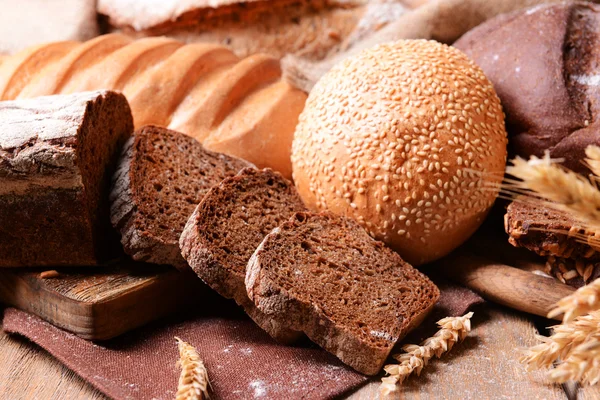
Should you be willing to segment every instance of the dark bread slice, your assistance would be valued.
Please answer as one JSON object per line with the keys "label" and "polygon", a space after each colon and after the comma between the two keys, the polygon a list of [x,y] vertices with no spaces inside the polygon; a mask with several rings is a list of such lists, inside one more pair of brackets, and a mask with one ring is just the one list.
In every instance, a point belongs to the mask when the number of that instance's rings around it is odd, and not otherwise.
{"label": "dark bread slice", "polygon": [[570,258],[574,257],[585,259],[591,262],[600,261],[600,253],[587,243],[581,243],[581,237],[594,238],[594,233],[586,231],[580,224],[566,213],[543,206],[536,206],[517,200],[508,205],[505,217],[505,229],[509,236],[509,242],[516,247],[523,247],[542,256],[553,256],[563,258]]}
{"label": "dark bread slice", "polygon": [[95,265],[121,254],[118,237],[110,225],[109,210],[110,181],[121,147],[133,130],[131,111],[125,97],[117,92],[101,91],[0,102],[0,222],[0,267],[78,265]]}
{"label": "dark bread slice", "polygon": [[181,252],[188,263],[200,278],[221,295],[235,300],[259,326],[280,342],[292,342],[301,334],[285,328],[260,312],[248,298],[245,285],[246,266],[255,249],[270,231],[288,219],[296,212],[305,210],[303,203],[293,185],[280,174],[269,169],[259,170],[246,168],[237,175],[226,179],[208,192],[187,223],[180,239]]}
{"label": "dark bread slice", "polygon": [[366,231],[352,220],[329,213],[297,213],[288,221],[267,235],[252,257],[247,267],[246,286],[249,297],[261,311],[293,329],[302,331],[315,342],[361,373],[373,375],[378,373],[395,344],[423,320],[439,298],[439,290],[427,277],[401,259],[399,255],[370,237]]}
{"label": "dark bread slice", "polygon": [[136,131],[124,147],[114,181],[111,197],[111,222],[122,233],[121,241],[126,253],[136,260],[185,268],[186,264],[179,250],[178,240],[187,220],[209,189],[225,178],[235,175],[243,168],[252,167],[250,163],[230,156],[205,150],[199,142],[184,134],[156,126],[145,126]]}

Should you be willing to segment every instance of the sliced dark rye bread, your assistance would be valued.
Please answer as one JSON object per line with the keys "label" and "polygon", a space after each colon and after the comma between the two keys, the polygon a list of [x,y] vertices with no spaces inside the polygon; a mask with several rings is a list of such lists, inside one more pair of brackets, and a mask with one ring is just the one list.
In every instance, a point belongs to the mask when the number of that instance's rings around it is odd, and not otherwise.
{"label": "sliced dark rye bread", "polygon": [[155,126],[145,126],[136,131],[124,147],[117,170],[113,178],[113,189],[111,195],[111,222],[121,233],[121,241],[126,253],[136,260],[159,264],[166,264],[184,268],[186,264],[180,253],[178,241],[187,220],[209,189],[226,178],[235,175],[243,168],[252,167],[250,163],[230,156],[205,150],[198,141],[181,133]]}
{"label": "sliced dark rye bread", "polygon": [[280,342],[292,342],[302,334],[287,329],[260,312],[248,298],[245,287],[246,266],[254,251],[271,230],[287,220],[296,212],[305,210],[303,203],[291,182],[283,178],[280,174],[269,169],[259,170],[246,168],[237,175],[226,179],[209,191],[191,216],[180,238],[181,251],[188,263],[200,278],[221,295],[235,300],[259,326]]}
{"label": "sliced dark rye bread", "polygon": [[552,256],[564,258],[579,258],[584,259],[588,262],[600,261],[600,253],[587,243],[583,243],[575,236],[592,238],[594,234],[582,228],[580,224],[566,213],[546,207],[532,205],[518,200],[508,206],[505,216],[505,229],[509,236],[509,242],[516,247],[523,247],[542,256]]}
{"label": "sliced dark rye bread", "polygon": [[303,331],[309,338],[361,373],[373,375],[378,373],[395,344],[423,320],[439,298],[439,290],[427,277],[401,259],[399,255],[370,237],[366,231],[352,220],[329,213],[297,213],[288,221],[267,235],[252,257],[247,267],[246,286],[249,297],[262,312],[292,329]]}

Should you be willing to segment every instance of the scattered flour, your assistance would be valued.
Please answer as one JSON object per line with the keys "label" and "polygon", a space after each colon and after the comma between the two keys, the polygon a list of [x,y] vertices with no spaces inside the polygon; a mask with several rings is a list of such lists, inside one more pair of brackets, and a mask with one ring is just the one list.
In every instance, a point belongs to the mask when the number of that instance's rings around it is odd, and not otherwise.
{"label": "scattered flour", "polygon": [[253,395],[255,399],[257,399],[265,397],[267,390],[266,386],[264,382],[260,380],[255,380],[250,383],[250,387],[253,391]]}

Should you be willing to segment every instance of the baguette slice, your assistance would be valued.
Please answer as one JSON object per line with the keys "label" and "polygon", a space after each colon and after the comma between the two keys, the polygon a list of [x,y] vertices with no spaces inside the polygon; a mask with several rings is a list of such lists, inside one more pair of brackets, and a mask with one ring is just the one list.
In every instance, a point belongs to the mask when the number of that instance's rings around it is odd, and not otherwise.
{"label": "baguette slice", "polygon": [[259,326],[280,342],[289,343],[295,341],[301,334],[285,328],[260,312],[248,298],[244,283],[247,263],[256,248],[270,231],[291,217],[295,212],[306,210],[293,185],[278,173],[269,169],[259,170],[247,168],[234,177],[228,178],[208,192],[187,223],[180,240],[182,254],[199,277],[222,296],[234,299]]}
{"label": "baguette slice", "polygon": [[439,290],[427,277],[401,259],[397,254],[369,236],[365,230],[352,220],[326,213],[299,213],[267,235],[249,261],[246,277],[246,286],[249,297],[262,312],[294,330],[301,330],[313,341],[359,372],[369,375],[377,374],[396,343],[423,320],[439,298]]}
{"label": "baguette slice", "polygon": [[186,263],[179,250],[178,240],[187,220],[209,189],[225,178],[232,176],[245,167],[253,167],[250,163],[230,156],[205,150],[201,144],[194,139],[181,133],[150,125],[137,130],[124,147],[118,168],[113,178],[113,189],[110,197],[111,203],[111,222],[121,233],[121,241],[126,253],[135,260],[186,268]]}

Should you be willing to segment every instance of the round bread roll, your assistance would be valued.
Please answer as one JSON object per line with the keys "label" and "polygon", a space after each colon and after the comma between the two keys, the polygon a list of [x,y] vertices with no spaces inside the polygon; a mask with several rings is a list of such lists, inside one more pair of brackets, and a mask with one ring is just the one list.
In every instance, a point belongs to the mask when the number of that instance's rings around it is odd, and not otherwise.
{"label": "round bread roll", "polygon": [[465,241],[479,227],[498,194],[483,182],[498,183],[502,178],[506,161],[507,138],[501,105],[492,85],[479,68],[460,51],[434,41],[405,40],[369,49],[337,65],[319,81],[310,94],[295,133],[292,149],[293,177],[300,193],[308,208],[320,210],[324,209],[356,219],[376,238],[382,240],[413,264],[423,264],[444,256]]}

